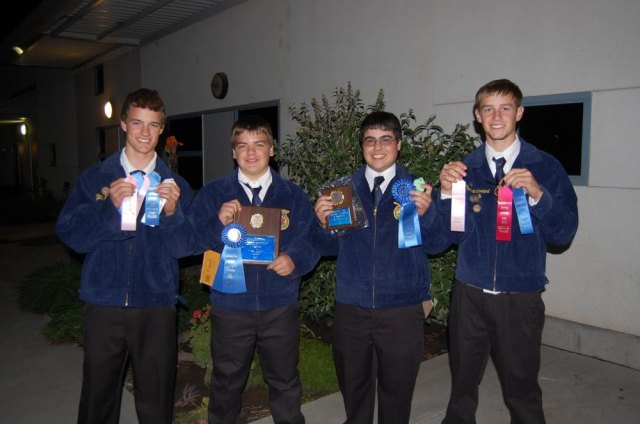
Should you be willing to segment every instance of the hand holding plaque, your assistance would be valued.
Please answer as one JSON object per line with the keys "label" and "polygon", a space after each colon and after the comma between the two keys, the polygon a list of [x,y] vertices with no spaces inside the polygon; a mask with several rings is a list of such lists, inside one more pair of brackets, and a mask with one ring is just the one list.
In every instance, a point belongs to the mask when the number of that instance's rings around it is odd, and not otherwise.
{"label": "hand holding plaque", "polygon": [[333,211],[327,218],[326,228],[333,230],[351,228],[355,226],[355,214],[353,204],[352,188],[350,184],[345,185],[330,187],[322,189],[321,193],[330,197],[332,204]]}
{"label": "hand holding plaque", "polygon": [[266,265],[274,261],[278,254],[281,223],[281,209],[277,208],[273,208],[252,206],[243,206],[237,217],[237,222],[245,227],[247,234],[246,240],[242,248],[242,253],[243,263],[248,264],[257,264]]}
{"label": "hand holding plaque", "polygon": [[347,176],[338,179],[321,187],[319,194],[328,196],[331,200],[333,212],[327,216],[326,228],[335,236],[341,236],[359,229],[368,227],[369,224],[361,202],[357,192],[354,188],[352,184],[351,176]]}

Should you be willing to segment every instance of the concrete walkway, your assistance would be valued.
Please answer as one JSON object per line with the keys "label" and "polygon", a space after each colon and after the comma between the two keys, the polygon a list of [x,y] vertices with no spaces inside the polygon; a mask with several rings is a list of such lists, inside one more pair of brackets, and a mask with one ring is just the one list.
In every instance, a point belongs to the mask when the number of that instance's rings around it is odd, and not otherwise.
{"label": "concrete walkway", "polygon": [[[18,226],[0,226],[0,309],[2,313],[0,324],[0,422],[8,424],[28,423],[37,424],[70,424],[76,421],[81,382],[82,350],[76,345],[50,345],[40,333],[48,317],[21,311],[16,302],[18,285],[26,275],[36,268],[70,258],[56,241],[52,223]],[[640,424],[640,371],[545,346],[542,351],[542,367],[540,378],[548,424]],[[450,379],[447,354],[422,363],[415,393],[411,420],[411,424],[439,424],[443,417],[450,388]],[[477,416],[477,424],[507,424],[509,419],[493,367],[489,366],[480,388],[480,405]],[[303,411],[309,424],[339,424],[345,420],[342,398],[339,393],[303,405]],[[120,423],[133,424],[137,422],[131,394],[125,391]],[[268,417],[254,422],[258,424],[273,423],[272,418]]]}
{"label": "concrete walkway", "polygon": [[[56,241],[53,230],[53,222],[33,225],[0,226],[0,311],[2,311],[0,323],[0,422],[7,424],[29,423],[36,424],[70,424],[76,422],[82,378],[82,349],[75,345],[51,345],[41,334],[43,326],[50,319],[45,315],[33,314],[20,309],[17,303],[17,289],[24,277],[37,268],[70,259],[63,247]],[[135,413],[132,394],[124,392],[120,424],[134,424],[138,422]]]}
{"label": "concrete walkway", "polygon": [[[540,375],[547,424],[640,424],[640,372],[591,358],[544,346],[542,350],[542,367]],[[414,395],[410,424],[440,424],[444,416],[450,388],[450,377],[448,365],[448,355],[442,355],[422,363]],[[502,400],[501,391],[493,365],[489,365],[480,388],[480,404],[477,414],[477,424],[507,424],[511,421]],[[341,395],[335,394],[304,405],[303,412],[309,424],[326,424],[343,423],[345,418]],[[268,417],[254,422],[254,424],[265,424],[274,422]]]}

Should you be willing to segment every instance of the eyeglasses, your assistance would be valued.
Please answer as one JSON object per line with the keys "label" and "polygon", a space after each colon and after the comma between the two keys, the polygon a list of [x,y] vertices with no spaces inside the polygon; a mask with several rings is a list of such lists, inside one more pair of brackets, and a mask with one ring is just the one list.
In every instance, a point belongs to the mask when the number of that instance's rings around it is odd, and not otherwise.
{"label": "eyeglasses", "polygon": [[379,138],[371,137],[367,137],[363,139],[363,145],[367,147],[374,147],[376,144],[377,141],[382,147],[387,147],[398,140],[394,137],[388,136],[384,136]]}

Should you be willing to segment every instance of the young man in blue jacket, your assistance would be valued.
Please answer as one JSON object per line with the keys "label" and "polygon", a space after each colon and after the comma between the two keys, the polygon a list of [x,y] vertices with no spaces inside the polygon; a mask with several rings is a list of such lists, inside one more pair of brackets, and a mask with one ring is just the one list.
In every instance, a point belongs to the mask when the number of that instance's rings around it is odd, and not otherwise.
{"label": "young man in blue jacket", "polygon": [[[545,275],[546,244],[567,245],[572,241],[578,226],[577,198],[569,178],[558,160],[521,139],[515,129],[523,115],[522,94],[518,86],[509,80],[502,79],[490,82],[479,89],[476,95],[474,113],[486,136],[486,142],[462,160],[446,164],[439,175],[442,196],[440,212],[449,229],[452,215],[452,184],[464,180],[462,189],[464,206],[453,206],[453,216],[464,215],[464,228],[445,233],[449,242],[458,245],[456,280],[453,287],[449,321],[450,365],[452,376],[452,389],[444,424],[474,423],[478,402],[478,386],[482,378],[487,360],[491,356],[501,383],[504,399],[513,423],[541,424],[545,422],[538,376],[540,365],[540,350],[545,308],[541,295],[548,281]],[[518,192],[523,201],[518,205]]]}
{"label": "young man in blue jacket", "polygon": [[[120,126],[127,136],[124,149],[82,173],[58,217],[56,231],[63,242],[74,250],[85,255],[81,279],[80,298],[84,301],[83,378],[78,423],[117,423],[119,419],[122,386],[128,362],[132,365],[134,379],[136,412],[140,423],[154,424],[172,422],[172,416],[177,355],[176,303],[179,286],[178,258],[191,254],[192,243],[183,236],[190,234],[186,215],[194,197],[190,185],[158,159],[155,149],[167,119],[164,104],[157,91],[142,88],[128,95],[122,108]],[[146,205],[145,192],[158,194],[158,201],[166,202],[161,211]],[[127,226],[123,227],[123,215],[130,206]]]}
{"label": "young man in blue jacket", "polygon": [[[364,119],[360,127],[360,142],[365,164],[351,176],[352,185],[357,191],[370,226],[335,237],[325,227],[329,215],[333,210],[331,196],[321,195],[314,205],[317,219],[314,236],[317,249],[325,256],[337,256],[335,321],[332,338],[334,360],[347,418],[346,423],[373,423],[376,389],[378,397],[378,423],[408,423],[415,384],[424,349],[424,312],[422,303],[430,299],[431,274],[427,254],[443,250],[431,244],[427,234],[437,222],[434,208],[431,202],[432,187],[427,184],[420,184],[425,191],[410,190],[411,201],[415,206],[423,244],[405,248],[399,248],[399,204],[392,194],[394,183],[404,181],[413,184],[415,178],[396,162],[402,143],[401,124],[396,116],[387,112],[373,112]],[[381,193],[379,204],[375,204],[373,192],[379,186]]]}
{"label": "young man in blue jacket", "polygon": [[281,209],[279,252],[273,262],[266,264],[243,264],[244,291],[230,293],[216,288],[215,282],[211,294],[211,349],[212,359],[211,394],[209,404],[209,424],[231,424],[236,423],[242,407],[242,396],[256,350],[269,393],[269,406],[274,422],[300,424],[306,422],[301,411],[302,389],[297,366],[299,354],[298,295],[301,277],[313,269],[319,259],[309,244],[309,229],[314,219],[310,201],[300,187],[282,177],[269,166],[270,157],[274,155],[274,142],[270,124],[258,116],[248,116],[237,121],[230,130],[233,155],[239,167],[230,174],[206,184],[199,193],[194,205],[193,223],[200,252],[210,249],[224,254],[223,232],[243,208],[250,205]]}

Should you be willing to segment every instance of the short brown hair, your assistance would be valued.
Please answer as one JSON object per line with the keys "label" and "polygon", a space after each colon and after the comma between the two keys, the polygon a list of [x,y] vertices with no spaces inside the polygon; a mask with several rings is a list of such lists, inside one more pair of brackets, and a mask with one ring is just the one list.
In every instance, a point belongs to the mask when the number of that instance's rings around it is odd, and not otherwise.
{"label": "short brown hair", "polygon": [[161,122],[164,126],[167,117],[164,103],[158,92],[158,91],[145,88],[141,88],[127,95],[121,111],[120,120],[125,121],[128,116],[129,108],[135,107],[152,110],[152,111],[161,113]]}
{"label": "short brown hair", "polygon": [[235,141],[239,135],[247,132],[256,133],[262,133],[266,135],[270,146],[273,146],[273,133],[270,124],[264,119],[256,115],[251,115],[239,119],[239,120],[234,123],[231,129],[231,147],[235,148]]}
{"label": "short brown hair", "polygon": [[475,103],[474,108],[479,110],[480,103],[483,98],[494,94],[503,95],[511,95],[515,101],[516,107],[520,107],[523,99],[523,95],[519,87],[514,83],[507,79],[496,79],[482,86],[477,92],[475,98]]}

